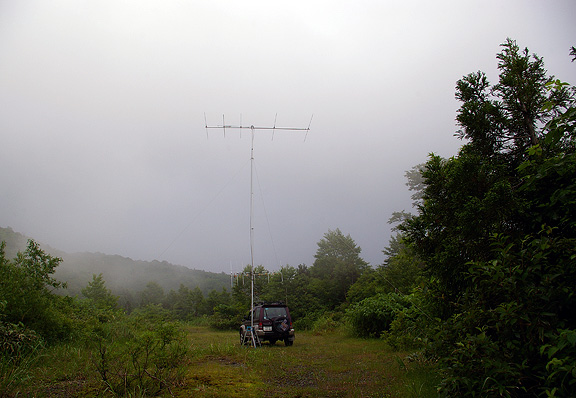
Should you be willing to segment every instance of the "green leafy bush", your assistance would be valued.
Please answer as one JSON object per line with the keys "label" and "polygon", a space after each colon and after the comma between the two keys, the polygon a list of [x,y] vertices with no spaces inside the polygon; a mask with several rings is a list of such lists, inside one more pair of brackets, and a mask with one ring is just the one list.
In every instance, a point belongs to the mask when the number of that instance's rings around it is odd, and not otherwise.
{"label": "green leafy bush", "polygon": [[387,294],[380,294],[363,300],[353,305],[347,310],[346,315],[353,329],[354,334],[360,337],[378,337],[385,331],[389,330],[392,322],[396,316],[396,314],[409,307],[410,303],[405,297],[395,293],[389,293]]}
{"label": "green leafy bush", "polygon": [[16,324],[8,323],[3,321],[3,312],[6,306],[6,301],[0,301],[0,396],[3,396],[3,392],[8,393],[28,379],[29,375],[28,371],[37,356],[37,349],[41,347],[43,343],[41,338],[33,331],[26,328],[22,323]]}
{"label": "green leafy bush", "polygon": [[239,329],[243,315],[239,305],[234,305],[218,304],[214,310],[214,314],[210,318],[210,326],[216,329],[223,330],[234,330]]}
{"label": "green leafy bush", "polygon": [[382,333],[381,338],[387,341],[390,346],[396,350],[413,349],[421,349],[425,347],[428,341],[428,337],[433,329],[437,326],[438,320],[431,317],[432,310],[429,304],[425,300],[426,298],[421,291],[416,291],[410,295],[404,297],[410,302],[409,306],[397,312],[388,330]]}
{"label": "green leafy bush", "polygon": [[554,237],[554,230],[545,228],[539,236],[525,238],[521,244],[515,246],[506,236],[494,236],[496,258],[488,263],[480,262],[471,264],[468,275],[475,287],[468,290],[464,296],[462,311],[449,318],[440,329],[431,350],[439,359],[445,375],[440,391],[447,396],[460,395],[467,391],[477,391],[485,395],[520,396],[576,396],[576,336],[572,311],[576,304],[573,289],[576,278],[576,259],[573,253],[574,241],[563,238]]}
{"label": "green leafy bush", "polygon": [[319,316],[313,324],[312,328],[312,332],[316,335],[323,335],[333,333],[338,330],[342,328],[342,314],[338,313],[331,312],[327,312]]}
{"label": "green leafy bush", "polygon": [[184,334],[175,323],[166,322],[158,324],[138,322],[134,319],[127,319],[121,322],[107,323],[94,338],[93,363],[101,379],[104,390],[116,396],[128,396],[137,394],[143,396],[156,396],[163,391],[168,391],[183,378],[183,363],[188,352]]}
{"label": "green leafy bush", "polygon": [[540,351],[546,363],[545,369],[546,373],[543,379],[544,388],[549,396],[566,396],[573,395],[576,390],[576,330],[572,329],[557,329],[550,338],[549,343],[541,346]]}

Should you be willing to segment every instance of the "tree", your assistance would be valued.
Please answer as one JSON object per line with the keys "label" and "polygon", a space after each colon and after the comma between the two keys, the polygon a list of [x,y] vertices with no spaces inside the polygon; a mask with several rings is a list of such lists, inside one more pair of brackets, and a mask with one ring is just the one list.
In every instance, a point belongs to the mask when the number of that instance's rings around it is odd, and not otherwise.
{"label": "tree", "polygon": [[434,303],[442,322],[430,339],[429,352],[440,358],[440,365],[445,375],[441,391],[448,396],[460,396],[469,394],[515,396],[575,396],[576,384],[569,382],[569,372],[576,368],[576,321],[570,309],[576,307],[576,297],[570,287],[576,285],[576,266],[573,249],[576,243],[576,194],[575,111],[574,88],[548,77],[541,58],[520,50],[514,41],[507,40],[497,57],[500,74],[499,83],[491,87],[483,72],[472,73],[458,82],[456,96],[462,103],[457,118],[461,128],[459,137],[468,141],[454,158],[446,160],[432,154],[422,174],[424,178],[423,200],[418,207],[418,215],[408,219],[400,226],[406,237],[425,264],[428,281],[426,292],[428,301]]}
{"label": "tree", "polygon": [[83,296],[90,300],[97,308],[102,309],[116,309],[118,306],[118,297],[112,295],[111,291],[106,288],[102,273],[98,275],[93,274],[93,279],[88,284],[82,291]]}
{"label": "tree", "polygon": [[220,305],[231,305],[231,297],[229,293],[226,288],[222,288],[222,289],[219,293],[216,289],[211,290],[206,299],[207,310],[209,315],[213,314],[216,307]]}
{"label": "tree", "polygon": [[421,202],[423,195],[423,191],[425,187],[424,180],[422,174],[426,164],[419,164],[404,173],[407,180],[406,185],[410,191],[413,191],[411,198],[413,202],[413,207],[415,207]]}
{"label": "tree", "polygon": [[310,269],[310,273],[313,278],[310,283],[311,289],[320,300],[329,308],[333,308],[345,302],[347,291],[369,267],[367,263],[360,256],[361,249],[349,235],[345,235],[338,229],[328,231],[321,240],[317,243],[318,247],[313,265]]}
{"label": "tree", "polygon": [[181,284],[177,292],[171,290],[164,300],[164,307],[172,311],[174,316],[178,319],[182,320],[186,320],[191,318],[195,315],[195,311],[194,304],[192,298],[192,294],[189,288],[183,284]]}
{"label": "tree", "polygon": [[394,293],[404,295],[410,294],[414,288],[419,284],[422,278],[423,262],[419,259],[411,245],[405,241],[401,233],[398,233],[390,239],[388,247],[383,250],[386,258],[383,264],[375,269],[366,271],[362,275],[350,288],[347,294],[347,300],[351,303],[355,303],[367,298],[381,294]]}
{"label": "tree", "polygon": [[309,268],[305,264],[300,264],[297,268],[287,265],[281,268],[279,272],[271,273],[269,281],[265,286],[265,293],[262,297],[264,301],[276,302],[281,301],[289,306],[291,315],[294,320],[301,320],[308,315],[313,315],[313,312],[325,307],[314,293],[315,289],[311,284],[312,279],[309,272]]}
{"label": "tree", "polygon": [[68,338],[71,332],[71,325],[69,319],[61,313],[60,305],[63,298],[53,294],[51,290],[66,286],[52,277],[56,268],[63,259],[46,254],[35,241],[29,240],[25,251],[17,253],[16,258],[11,261],[5,258],[4,241],[0,246],[0,301],[4,301],[4,321],[11,324],[22,324],[27,328],[33,330],[48,342]]}
{"label": "tree", "polygon": [[[515,166],[525,158],[527,148],[539,143],[544,133],[543,125],[557,115],[559,110],[569,104],[572,97],[567,88],[559,87],[547,91],[547,84],[555,79],[547,75],[542,59],[535,55],[530,55],[528,49],[521,51],[515,41],[508,39],[502,46],[503,50],[497,55],[500,74],[499,83],[491,87],[484,72],[472,73],[457,82],[456,98],[463,102],[456,118],[462,128],[458,133],[459,138],[470,139],[470,145],[481,155],[492,158],[507,153],[507,161],[516,160]],[[548,103],[555,103],[552,108],[543,106]]]}
{"label": "tree", "polygon": [[198,317],[207,313],[206,304],[204,297],[202,292],[197,285],[191,292],[190,290],[189,298],[191,305],[192,311],[191,315],[194,317]]}
{"label": "tree", "polygon": [[[404,174],[407,180],[405,184],[408,187],[409,191],[413,191],[411,196],[413,208],[418,208],[422,203],[425,185],[423,173],[427,165],[423,163],[414,166]],[[393,228],[393,230],[399,231],[398,226],[414,216],[413,214],[403,210],[394,212],[388,221],[389,224],[396,224]],[[386,254],[387,249],[385,249],[383,254]],[[391,241],[390,244],[395,243]]]}
{"label": "tree", "polygon": [[425,260],[429,272],[435,278],[448,314],[468,282],[464,276],[469,261],[486,260],[491,256],[491,233],[505,233],[517,236],[524,235],[526,226],[531,223],[531,215],[523,212],[528,199],[517,190],[522,181],[517,169],[527,156],[527,148],[542,141],[547,132],[546,125],[570,106],[573,96],[571,90],[562,86],[549,87],[554,78],[546,76],[542,59],[529,53],[527,49],[521,51],[514,40],[508,39],[502,46],[503,50],[497,56],[500,73],[499,83],[492,87],[483,72],[472,73],[457,82],[456,96],[462,103],[457,116],[461,129],[458,136],[469,141],[454,159],[443,159],[432,154],[423,172],[425,187],[418,217],[406,221],[402,228],[415,245],[419,256]]}
{"label": "tree", "polygon": [[141,306],[146,306],[152,304],[161,304],[164,300],[164,291],[162,287],[155,281],[150,281],[146,286],[144,290],[140,292]]}
{"label": "tree", "polygon": [[54,288],[65,287],[65,284],[56,280],[52,276],[58,266],[62,261],[62,259],[58,257],[54,257],[46,253],[40,248],[39,244],[32,240],[29,240],[26,250],[23,252],[18,252],[14,262],[15,265],[25,271],[30,281],[36,289],[40,289],[50,287]]}
{"label": "tree", "polygon": [[269,276],[269,280],[266,286],[265,293],[262,297],[263,301],[272,302],[283,302],[288,305],[291,303],[297,293],[296,288],[295,279],[297,271],[296,268],[289,266],[284,266],[277,272],[271,272]]}

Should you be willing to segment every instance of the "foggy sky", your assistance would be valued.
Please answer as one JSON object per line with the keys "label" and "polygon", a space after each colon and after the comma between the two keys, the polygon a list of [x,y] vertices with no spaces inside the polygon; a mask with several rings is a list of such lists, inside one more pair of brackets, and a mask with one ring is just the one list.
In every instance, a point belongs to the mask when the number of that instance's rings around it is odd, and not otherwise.
{"label": "foggy sky", "polygon": [[353,1],[300,1],[52,0],[0,0],[0,224],[67,252],[101,252],[145,260],[157,259],[209,271],[239,271],[249,260],[250,132],[205,130],[204,112],[209,124],[231,123],[262,126],[273,125],[277,113],[277,126],[306,127],[314,114],[310,133],[256,131],[254,143],[254,262],[272,270],[284,265],[312,264],[318,242],[329,229],[339,228],[362,248],[362,257],[375,266],[380,264],[391,233],[388,220],[394,211],[412,210],[403,172],[426,160],[430,152],[453,157],[463,143],[454,137],[457,102],[453,95],[457,79],[481,69],[496,83],[498,46],[509,37],[543,58],[548,72],[574,85],[576,63],[570,63],[569,48],[576,44],[575,1]]}

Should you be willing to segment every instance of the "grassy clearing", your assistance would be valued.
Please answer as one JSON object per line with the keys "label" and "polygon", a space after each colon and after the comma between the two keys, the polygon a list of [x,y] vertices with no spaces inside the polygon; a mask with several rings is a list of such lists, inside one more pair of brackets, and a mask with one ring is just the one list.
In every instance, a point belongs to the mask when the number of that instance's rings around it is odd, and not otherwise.
{"label": "grassy clearing", "polygon": [[[205,327],[188,325],[186,329],[186,341],[190,349],[180,368],[181,378],[162,391],[162,397],[332,397],[432,397],[436,395],[435,386],[437,380],[433,365],[405,360],[407,353],[392,352],[381,339],[364,340],[353,338],[337,333],[320,336],[304,332],[297,333],[297,339],[291,348],[280,342],[272,346],[265,344],[260,348],[241,347],[237,332],[214,331]],[[85,348],[62,345],[46,351],[32,370],[31,382],[17,394],[24,397],[108,397],[113,395],[106,390],[94,366],[94,353]],[[132,390],[124,396],[149,396],[145,391]]]}
{"label": "grassy clearing", "polygon": [[429,364],[409,362],[405,359],[407,353],[392,352],[384,342],[375,339],[365,340],[347,337],[338,333],[320,336],[300,331],[293,347],[285,347],[283,343],[272,345],[265,344],[259,349],[239,346],[237,333],[219,332],[210,332],[202,328],[190,328],[189,333],[194,360],[189,369],[186,382],[188,391],[195,391],[193,396],[204,397],[229,396],[234,397],[431,397],[436,395],[435,385],[437,381],[433,366]]}

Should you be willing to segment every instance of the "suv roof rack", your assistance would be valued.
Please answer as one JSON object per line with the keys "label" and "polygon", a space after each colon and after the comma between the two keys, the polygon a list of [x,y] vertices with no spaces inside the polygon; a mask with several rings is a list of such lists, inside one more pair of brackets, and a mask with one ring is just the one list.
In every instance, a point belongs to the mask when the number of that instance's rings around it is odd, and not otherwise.
{"label": "suv roof rack", "polygon": [[255,303],[255,306],[282,306],[286,305],[283,303],[285,302],[279,301],[275,302],[261,302]]}

